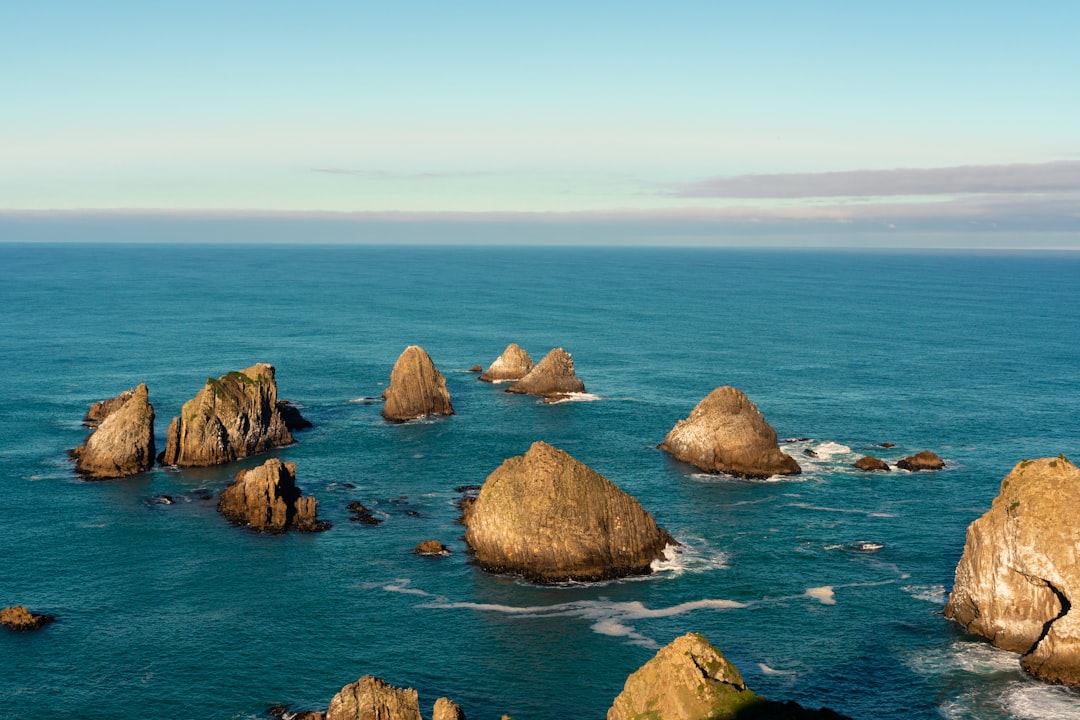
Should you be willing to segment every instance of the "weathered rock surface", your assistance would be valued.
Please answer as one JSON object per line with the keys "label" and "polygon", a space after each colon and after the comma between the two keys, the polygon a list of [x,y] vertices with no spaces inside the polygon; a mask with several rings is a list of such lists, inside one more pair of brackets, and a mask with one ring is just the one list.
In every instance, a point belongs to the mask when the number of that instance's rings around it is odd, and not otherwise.
{"label": "weathered rock surface", "polygon": [[944,467],[945,463],[935,453],[925,450],[915,455],[904,458],[897,462],[897,467],[910,471],[938,470]]}
{"label": "weathered rock surface", "polygon": [[71,451],[70,455],[76,459],[76,471],[85,478],[95,480],[128,476],[149,470],[153,465],[155,457],[154,422],[155,416],[153,406],[149,403],[147,385],[141,384],[135,388],[127,391],[115,398],[95,404],[87,415],[86,424],[96,427],[83,445]]}
{"label": "weathered rock surface", "polygon": [[432,720],[466,720],[465,714],[459,706],[455,703],[446,698],[440,698],[435,701],[433,711]]}
{"label": "weathered rock surface", "polygon": [[854,467],[861,470],[869,472],[878,471],[892,471],[887,463],[873,456],[865,456],[854,463]]}
{"label": "weathered rock surface", "polygon": [[[162,464],[185,466],[207,466],[227,463],[295,442],[278,401],[274,366],[261,362],[242,371],[229,373],[216,379],[208,378],[205,386],[195,397],[184,404],[180,415],[173,418],[168,430],[166,448],[161,458]],[[286,411],[295,426],[299,411],[293,408]]]}
{"label": "weathered rock surface", "polygon": [[389,387],[382,393],[385,401],[382,413],[383,417],[392,421],[405,421],[432,415],[450,415],[454,413],[444,377],[436,368],[427,352],[418,346],[408,346],[393,365]]}
{"label": "weathered rock surface", "polygon": [[289,529],[304,531],[319,531],[328,529],[329,525],[316,520],[316,499],[311,496],[302,496],[295,479],[296,464],[272,458],[259,467],[239,472],[234,482],[222,492],[218,507],[220,512],[235,523],[247,525],[253,529],[261,532],[282,533]]}
{"label": "weathered rock surface", "polygon": [[11,606],[0,609],[0,624],[13,630],[19,631],[36,630],[53,621],[54,617],[50,615],[33,613],[23,606]]}
{"label": "weathered rock surface", "polygon": [[751,403],[743,392],[730,386],[723,386],[714,390],[693,409],[688,418],[678,421],[659,447],[678,459],[710,472],[722,472],[745,478],[764,478],[774,475],[788,475],[802,473],[797,462],[779,449],[776,431],[767,423],[755,404]]}
{"label": "weathered rock surface", "polygon": [[412,688],[402,689],[396,688],[376,677],[365,675],[356,682],[346,686],[331,700],[326,716],[326,720],[421,720],[417,692]]}
{"label": "weathered rock surface", "polygon": [[507,389],[507,392],[550,397],[585,392],[585,385],[576,375],[572,356],[560,347],[552,350],[522,378]]}
{"label": "weathered rock surface", "polygon": [[539,441],[523,456],[509,458],[487,478],[474,503],[462,509],[467,530],[465,538],[481,567],[492,572],[520,574],[539,583],[575,580],[591,581],[649,573],[651,562],[661,557],[666,546],[675,542],[634,499],[608,480],[564,452]]}
{"label": "weathered rock surface", "polygon": [[1037,677],[1057,684],[1080,685],[1080,536],[1080,470],[1063,457],[1021,461],[1006,477],[989,511],[970,525],[945,614],[972,633],[986,637],[997,647],[1022,654],[1021,667]]}
{"label": "weathered rock surface", "polygon": [[422,542],[417,545],[414,551],[417,555],[436,556],[445,556],[451,553],[439,540],[430,539]]}
{"label": "weathered rock surface", "polygon": [[515,343],[510,343],[502,353],[478,379],[486,382],[517,381],[525,377],[534,367],[534,363],[528,353]]}

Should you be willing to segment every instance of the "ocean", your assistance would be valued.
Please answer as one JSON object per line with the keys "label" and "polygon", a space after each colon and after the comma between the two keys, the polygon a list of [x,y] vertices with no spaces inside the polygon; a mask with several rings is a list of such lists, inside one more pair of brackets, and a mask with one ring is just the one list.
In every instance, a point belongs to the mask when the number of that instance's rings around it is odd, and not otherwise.
{"label": "ocean", "polygon": [[[828,707],[855,718],[1041,719],[1080,717],[1080,693],[1026,678],[1015,657],[965,633],[941,616],[968,524],[988,508],[1004,476],[1021,459],[1080,452],[1080,255],[1064,253],[496,247],[0,244],[0,484],[0,606],[17,603],[58,617],[36,633],[0,632],[0,713],[10,718],[261,718],[272,704],[324,709],[338,689],[367,673],[418,691],[425,716],[439,695],[455,699],[472,719],[602,718],[629,674],[679,634],[699,631],[737,665],[751,689],[770,698]],[[263,536],[230,524],[216,512],[216,497],[240,469],[261,464],[265,456],[210,469],[161,468],[122,481],[82,482],[65,453],[84,441],[81,419],[89,405],[146,381],[156,413],[159,450],[169,421],[206,380],[260,362],[275,364],[280,397],[294,401],[315,425],[274,455],[296,463],[298,483],[334,526],[327,533]],[[480,484],[503,461],[539,439],[565,450],[631,493],[684,546],[646,578],[544,587],[486,573],[469,562],[455,503],[459,486]],[[747,481],[696,472],[655,448],[674,424],[721,384],[739,387],[756,403],[805,472],[779,481]],[[549,406],[477,380],[469,367],[489,364],[513,341],[538,360],[554,346],[570,351],[589,395]],[[367,398],[381,395],[396,357],[411,343],[423,346],[446,377],[457,415],[399,425],[385,423]],[[935,473],[860,473],[850,464],[866,453],[894,461],[925,448],[940,454],[948,467]],[[347,503],[363,501],[383,522],[375,527],[348,521]],[[431,537],[452,549],[449,558],[417,557],[411,549]]]}

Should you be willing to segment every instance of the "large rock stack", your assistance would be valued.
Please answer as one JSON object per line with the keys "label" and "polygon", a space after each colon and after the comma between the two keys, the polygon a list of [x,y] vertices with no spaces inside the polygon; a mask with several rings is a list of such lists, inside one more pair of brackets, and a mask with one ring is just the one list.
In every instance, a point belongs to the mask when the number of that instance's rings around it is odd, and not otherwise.
{"label": "large rock stack", "polygon": [[149,403],[147,385],[142,384],[114,398],[96,403],[87,414],[84,424],[95,428],[84,445],[69,451],[76,461],[76,471],[86,479],[97,480],[128,476],[149,470],[153,465],[155,457],[154,423],[155,415],[153,406]]}
{"label": "large rock stack", "polygon": [[395,362],[391,373],[390,384],[383,394],[385,400],[382,414],[387,420],[401,422],[431,415],[453,415],[454,411],[444,377],[436,368],[427,352],[419,346],[408,346]]}
{"label": "large rock stack", "polygon": [[304,531],[320,531],[330,527],[316,519],[316,499],[311,496],[302,496],[300,489],[296,486],[296,464],[272,458],[259,467],[241,471],[233,483],[222,492],[218,507],[219,511],[229,519],[261,532],[282,533],[289,529]]}

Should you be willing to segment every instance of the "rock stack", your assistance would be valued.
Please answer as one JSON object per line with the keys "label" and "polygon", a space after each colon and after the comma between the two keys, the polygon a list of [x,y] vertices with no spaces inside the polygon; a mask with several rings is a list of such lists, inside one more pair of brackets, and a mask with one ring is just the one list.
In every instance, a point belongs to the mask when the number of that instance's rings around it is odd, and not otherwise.
{"label": "rock stack", "polygon": [[289,529],[304,531],[318,531],[328,529],[328,525],[316,519],[316,499],[311,496],[302,496],[295,479],[296,465],[272,458],[259,467],[241,471],[233,483],[222,492],[218,507],[220,512],[235,523],[242,524],[261,532],[282,533]]}
{"label": "rock stack", "polygon": [[572,356],[560,347],[552,350],[522,378],[506,390],[512,393],[535,395],[550,398],[585,392],[585,385],[576,375]]}
{"label": "rock stack", "polygon": [[431,415],[453,415],[454,412],[444,376],[438,371],[427,352],[419,346],[408,346],[393,365],[389,387],[382,393],[385,401],[382,414],[387,420],[401,422]]}
{"label": "rock stack", "polygon": [[84,424],[95,428],[84,445],[69,452],[76,461],[76,471],[86,479],[97,480],[128,476],[149,470],[153,465],[155,457],[154,422],[155,416],[153,406],[149,403],[147,385],[142,384],[114,398],[96,403],[87,414]]}
{"label": "rock stack", "polygon": [[529,354],[515,343],[510,343],[502,353],[478,379],[487,382],[517,381],[522,379],[534,368],[534,364]]}

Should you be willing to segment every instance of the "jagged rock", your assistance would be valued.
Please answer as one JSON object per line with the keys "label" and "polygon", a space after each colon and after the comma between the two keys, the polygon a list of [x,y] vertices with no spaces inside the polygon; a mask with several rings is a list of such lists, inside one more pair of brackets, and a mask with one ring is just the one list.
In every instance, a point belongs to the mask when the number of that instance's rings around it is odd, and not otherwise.
{"label": "jagged rock", "polygon": [[1080,470],[1062,456],[1020,462],[1002,482],[1000,491],[989,510],[968,527],[963,554],[956,569],[954,586],[945,609],[945,616],[958,622],[969,632],[987,637],[997,647],[1022,654],[1021,666],[1036,677],[1056,683],[1080,686],[1080,564],[1077,560],[1080,543]]}
{"label": "jagged rock", "polygon": [[302,496],[295,480],[296,464],[272,458],[259,467],[239,472],[234,482],[222,492],[218,507],[220,512],[234,522],[247,525],[253,529],[261,532],[282,533],[289,529],[304,531],[319,531],[328,529],[329,525],[316,519],[316,499],[311,496]]}
{"label": "jagged rock", "polygon": [[312,423],[301,415],[299,409],[287,400],[281,400],[276,404],[287,429],[291,432],[299,431],[313,427]]}
{"label": "jagged rock", "polygon": [[439,540],[430,539],[419,543],[413,551],[418,555],[441,556],[445,556],[451,553]]}
{"label": "jagged rock", "polygon": [[382,412],[383,417],[392,421],[405,421],[431,415],[450,415],[454,413],[444,377],[436,368],[427,352],[418,346],[408,346],[393,365],[389,386],[383,393],[385,402]]}
{"label": "jagged rock", "polygon": [[436,700],[433,710],[432,720],[466,720],[466,715],[457,704],[444,697]]}
{"label": "jagged rock", "polygon": [[935,453],[925,450],[915,455],[904,458],[897,462],[897,467],[910,471],[937,470],[944,468],[945,464]]}
{"label": "jagged rock", "polygon": [[163,464],[185,466],[208,466],[230,462],[295,442],[278,402],[274,367],[263,362],[241,371],[228,373],[216,379],[208,378],[205,386],[195,397],[184,404],[180,415],[173,418],[168,431],[166,448],[160,459]]}
{"label": "jagged rock", "polygon": [[510,343],[502,353],[478,379],[487,382],[510,381],[517,381],[522,379],[534,368],[534,364],[529,354],[515,343]]}
{"label": "jagged rock", "polygon": [[655,656],[627,678],[623,691],[617,696],[607,714],[607,720],[748,720],[753,719],[828,720],[844,718],[829,709],[809,710],[793,702],[771,702],[748,689],[737,668],[700,634],[688,633],[659,650]]}
{"label": "jagged rock", "polygon": [[96,427],[83,445],[69,452],[76,461],[76,471],[86,479],[97,480],[128,476],[149,470],[153,465],[155,457],[154,422],[155,416],[153,406],[149,403],[147,385],[141,384],[136,388],[126,391],[115,398],[95,404],[87,415],[87,424],[96,423]]}
{"label": "jagged rock", "polygon": [[743,392],[730,386],[723,386],[715,389],[693,409],[688,418],[678,421],[659,447],[678,459],[710,472],[722,472],[745,478],[764,478],[774,475],[788,475],[802,473],[797,462],[779,449],[776,431],[767,423],[755,404],[751,403]]}
{"label": "jagged rock", "polygon": [[572,356],[560,347],[552,350],[522,378],[507,389],[506,392],[550,397],[585,392],[585,384],[576,376]]}
{"label": "jagged rock", "polygon": [[421,720],[417,691],[411,688],[403,689],[396,688],[376,677],[365,675],[356,682],[346,686],[331,700],[326,716],[326,720]]}
{"label": "jagged rock", "polygon": [[481,567],[488,571],[520,574],[539,583],[578,580],[591,581],[649,573],[651,562],[661,557],[666,546],[675,542],[634,499],[598,473],[563,452],[543,442],[535,442],[525,455],[509,458],[487,478],[475,501],[468,507],[462,502],[463,518],[467,528],[465,538]]}
{"label": "jagged rock", "polygon": [[854,463],[854,467],[861,470],[869,472],[876,471],[892,471],[887,463],[873,456],[865,456]]}
{"label": "jagged rock", "polygon": [[375,517],[365,505],[358,501],[355,501],[348,504],[346,507],[354,515],[350,519],[351,522],[357,522],[370,525],[377,525],[381,523],[383,519]]}
{"label": "jagged rock", "polygon": [[13,630],[20,631],[36,630],[51,622],[55,619],[52,615],[32,613],[25,606],[9,606],[0,610],[0,624]]}

